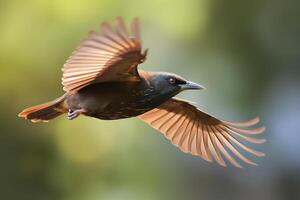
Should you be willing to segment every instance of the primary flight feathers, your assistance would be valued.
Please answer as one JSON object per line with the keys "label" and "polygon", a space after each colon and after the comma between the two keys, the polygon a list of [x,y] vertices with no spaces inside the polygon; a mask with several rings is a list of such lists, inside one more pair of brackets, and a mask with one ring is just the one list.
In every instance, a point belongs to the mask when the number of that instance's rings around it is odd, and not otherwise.
{"label": "primary flight feathers", "polygon": [[92,83],[112,81],[125,81],[135,76],[137,80],[139,76],[136,69],[138,64],[144,62],[146,55],[146,50],[143,54],[141,51],[141,45],[139,23],[138,17],[133,19],[131,26],[131,34],[127,31],[122,18],[117,17],[115,27],[111,27],[107,22],[102,23],[99,32],[91,31],[86,39],[84,39],[76,50],[72,54],[64,65],[62,83],[66,92],[77,91],[86,86]]}
{"label": "primary flight feathers", "polygon": [[257,164],[244,156],[237,150],[236,146],[256,156],[264,156],[264,153],[252,149],[239,142],[238,137],[252,143],[260,144],[265,142],[265,140],[247,136],[241,133],[250,134],[257,134],[262,133],[265,129],[264,127],[253,129],[245,129],[258,123],[259,119],[258,118],[242,123],[237,123],[222,121],[203,112],[187,102],[178,99],[172,98],[165,103],[158,107],[140,116],[141,119],[161,132],[176,146],[186,153],[190,153],[196,156],[199,156],[211,163],[214,159],[219,165],[226,166],[223,156],[233,165],[240,168],[242,167],[228,152],[226,148],[230,150],[233,154],[243,161],[249,164],[255,165]]}

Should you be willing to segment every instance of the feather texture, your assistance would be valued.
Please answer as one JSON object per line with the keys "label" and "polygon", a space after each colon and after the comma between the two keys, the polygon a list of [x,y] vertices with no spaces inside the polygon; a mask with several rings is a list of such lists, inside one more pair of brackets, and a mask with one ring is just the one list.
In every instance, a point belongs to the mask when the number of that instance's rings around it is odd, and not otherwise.
{"label": "feather texture", "polygon": [[246,134],[261,134],[265,129],[264,127],[252,129],[245,129],[258,123],[260,119],[256,118],[245,122],[229,122],[220,120],[199,110],[194,106],[187,102],[173,98],[169,100],[160,106],[140,116],[140,119],[162,132],[172,143],[183,151],[201,157],[207,161],[212,162],[213,160],[223,166],[227,166],[224,157],[233,165],[240,168],[243,166],[230,154],[232,154],[244,162],[253,165],[257,165],[255,163],[240,153],[237,148],[240,148],[256,156],[264,156],[264,153],[255,150],[243,144],[238,140],[242,139],[252,143],[256,143],[261,144],[267,140],[243,135]]}
{"label": "feather texture", "polygon": [[86,39],[84,39],[76,50],[71,55],[64,65],[63,72],[62,83],[66,92],[77,91],[86,86],[97,82],[120,81],[135,81],[140,79],[137,69],[137,65],[145,60],[146,53],[141,53],[141,47],[139,23],[137,18],[133,19],[131,26],[131,35],[127,32],[124,21],[121,17],[117,17],[115,27],[113,27],[107,22],[102,23],[99,32],[91,31]]}

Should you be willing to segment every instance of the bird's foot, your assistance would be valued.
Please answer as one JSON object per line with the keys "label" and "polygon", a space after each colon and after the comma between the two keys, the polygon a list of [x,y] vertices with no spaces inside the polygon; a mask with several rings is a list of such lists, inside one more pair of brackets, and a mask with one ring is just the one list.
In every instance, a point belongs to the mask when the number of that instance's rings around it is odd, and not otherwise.
{"label": "bird's foot", "polygon": [[84,110],[83,109],[73,110],[69,109],[67,116],[68,121],[69,120],[73,120],[74,119],[84,112]]}

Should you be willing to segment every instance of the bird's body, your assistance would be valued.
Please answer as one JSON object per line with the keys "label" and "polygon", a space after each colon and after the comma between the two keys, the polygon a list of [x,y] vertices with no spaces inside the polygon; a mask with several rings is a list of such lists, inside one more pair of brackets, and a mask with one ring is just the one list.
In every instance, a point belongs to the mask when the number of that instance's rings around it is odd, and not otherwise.
{"label": "bird's body", "polygon": [[264,127],[252,129],[247,129],[259,122],[258,118],[244,122],[231,122],[220,120],[201,111],[186,101],[172,98],[183,90],[202,89],[204,88],[175,74],[163,72],[149,72],[137,69],[138,65],[146,60],[147,50],[142,53],[138,19],[134,19],[131,25],[131,36],[127,31],[123,19],[119,17],[116,21],[116,26],[112,27],[105,21],[101,26],[101,32],[91,31],[88,36],[73,53],[64,65],[62,83],[66,92],[63,96],[52,101],[25,109],[18,115],[34,122],[49,121],[67,112],[67,117],[70,121],[81,115],[92,117],[104,120],[112,120],[137,117],[162,132],[174,145],[178,146],[181,150],[203,158],[208,161],[216,160],[221,166],[226,166],[223,156],[234,166],[242,167],[230,154],[228,150],[241,160],[249,164],[256,164],[238,152],[236,146],[256,156],[263,156],[263,153],[252,149],[238,141],[242,139],[254,143],[262,143],[266,140],[252,137],[252,135],[264,132]]}
{"label": "bird's body", "polygon": [[[67,95],[65,102],[66,102],[67,108],[74,111],[79,110],[84,110],[83,114],[92,117],[98,118],[104,120],[112,120],[133,117],[140,115],[156,107],[171,97],[167,96],[165,98],[161,98],[159,92],[155,90],[155,86],[151,85],[151,80],[148,80],[144,77],[142,75],[140,81],[122,82],[110,82],[98,83],[90,85],[72,94]],[[139,74],[148,74],[146,71]]]}

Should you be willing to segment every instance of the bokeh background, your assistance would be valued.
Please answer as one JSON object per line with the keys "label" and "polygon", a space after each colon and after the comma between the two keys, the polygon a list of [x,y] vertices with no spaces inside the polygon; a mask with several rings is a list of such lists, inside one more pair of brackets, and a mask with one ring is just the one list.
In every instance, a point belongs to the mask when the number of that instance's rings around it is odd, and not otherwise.
{"label": "bokeh background", "polygon": [[[225,1],[213,0],[154,0],[150,1],[92,0],[53,0],[49,1],[35,0],[1,0],[0,5],[0,111],[0,198],[12,200],[16,199],[31,200],[89,200],[164,199],[168,200],[195,199],[226,199],[230,200],[251,199],[300,199],[300,68],[300,1],[286,0],[255,0],[249,1],[229,0]],[[231,167],[224,168],[181,152],[167,141],[161,134],[137,119],[114,121],[104,121],[83,117],[70,121],[62,117],[48,123],[34,124],[17,117],[18,112],[25,107],[41,103],[55,98],[63,94],[61,83],[61,67],[66,59],[90,29],[97,29],[100,22],[106,20],[112,22],[116,16],[123,16],[128,23],[134,16],[139,16],[142,23],[143,46],[150,49],[148,61],[140,67],[147,70],[174,72],[206,86],[208,90],[195,92],[184,92],[181,96],[197,103],[203,110],[227,120],[245,120],[259,115],[268,129],[264,135],[268,141],[265,145],[251,146],[267,153],[266,158],[253,158],[260,165],[257,167],[247,166],[242,170]]]}

